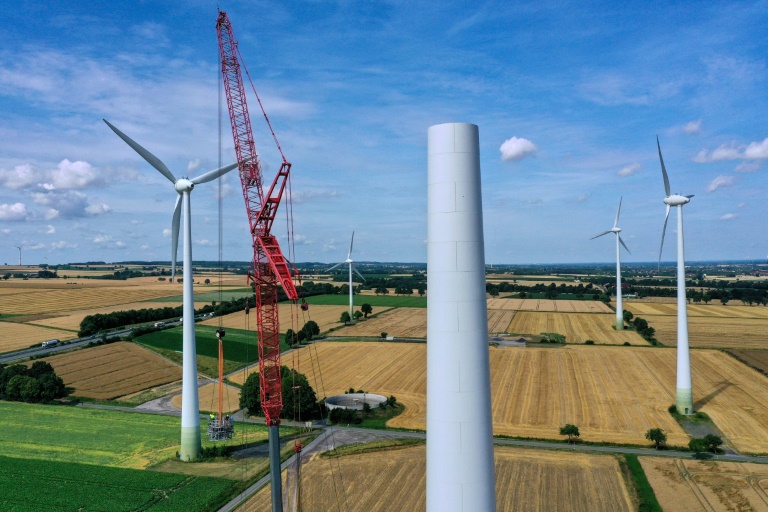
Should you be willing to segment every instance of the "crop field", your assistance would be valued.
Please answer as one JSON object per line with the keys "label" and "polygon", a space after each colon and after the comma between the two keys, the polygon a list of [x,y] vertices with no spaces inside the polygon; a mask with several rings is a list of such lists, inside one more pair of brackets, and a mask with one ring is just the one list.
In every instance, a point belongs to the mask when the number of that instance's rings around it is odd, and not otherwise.
{"label": "crop field", "polygon": [[92,347],[42,359],[52,364],[57,374],[64,380],[66,386],[74,388],[73,396],[104,400],[112,399],[152,387],[181,379],[182,373],[180,367],[151,351],[135,344],[124,342],[118,342],[110,344]]}
{"label": "crop field", "polygon": [[[719,318],[688,316],[689,343],[691,347],[706,348],[763,349],[768,349],[768,323],[765,319],[747,318]],[[668,315],[643,315],[651,327],[656,329],[655,337],[665,345],[676,346],[677,342],[677,321],[676,316]]]}
{"label": "crop field", "polygon": [[[341,313],[349,309],[342,306],[327,306],[317,305],[311,306],[307,312],[303,312],[297,308],[293,308],[291,304],[282,303],[277,306],[280,322],[280,330],[284,333],[290,328],[296,330],[301,329],[306,322],[311,320],[317,323],[322,333],[329,329],[341,325],[340,319]],[[218,327],[220,319],[225,329],[256,330],[255,314],[246,315],[244,310],[219,317],[214,317],[199,323],[198,325]],[[378,310],[374,306],[374,313]]]}
{"label": "crop field", "polygon": [[598,301],[574,300],[523,299],[505,299],[497,298],[488,300],[488,308],[501,310],[524,311],[558,312],[577,313],[612,313],[611,309],[603,303]]}
{"label": "crop field", "polygon": [[727,352],[734,355],[739,359],[748,365],[759,369],[768,374],[768,349],[756,349],[754,350],[730,350]]}
{"label": "crop field", "polygon": [[0,322],[0,352],[7,352],[26,348],[44,341],[52,339],[66,340],[76,337],[76,333],[67,331],[6,321]]}
{"label": "crop field", "polygon": [[0,497],[0,508],[5,511],[52,510],[94,510],[116,512],[142,510],[187,511],[202,511],[208,509],[207,505],[227,492],[234,485],[231,480],[144,471],[139,470],[93,466],[82,464],[34,460],[0,457],[0,488],[4,489]]}
{"label": "crop field", "polygon": [[[427,304],[427,297],[411,296],[373,295],[365,295],[364,298],[360,296],[355,296],[354,303],[355,309],[359,309],[363,303],[368,303],[374,307],[402,307],[425,308]],[[349,296],[341,294],[331,294],[307,297],[306,302],[311,305],[332,305],[349,306]]]}
{"label": "crop field", "polygon": [[[46,406],[20,403],[0,402],[0,424],[4,434],[0,439],[0,456],[24,459],[33,459],[138,469],[143,469],[163,461],[174,459],[179,446],[180,430],[180,418],[151,414],[61,406]],[[237,423],[233,440],[216,442],[237,445],[267,440],[267,428],[260,425]],[[215,444],[207,439],[205,421],[201,425],[203,447]]]}
{"label": "crop field", "polygon": [[516,334],[538,334],[542,332],[560,333],[566,336],[566,341],[572,343],[582,343],[587,340],[592,340],[597,344],[623,344],[627,342],[633,345],[649,345],[637,332],[628,330],[617,331],[612,327],[615,323],[615,314],[564,313],[548,312],[535,312],[523,311],[516,313],[508,328],[508,332]]}
{"label": "crop field", "polygon": [[[751,318],[768,320],[768,307],[758,306],[748,306],[712,304],[713,305],[687,304],[687,313],[689,317],[730,318]],[[669,304],[655,303],[642,303],[630,302],[625,305],[625,309],[629,310],[634,314],[644,317],[647,315],[666,315],[677,316],[677,308],[676,303]]]}
{"label": "crop field", "polygon": [[[199,397],[199,406],[202,411],[218,411],[218,383],[210,383],[203,386],[198,389]],[[223,411],[225,414],[234,412],[239,410],[240,390],[234,386],[230,386],[225,384],[224,389]],[[182,405],[182,394],[176,394],[172,400],[172,404],[180,410]]]}
{"label": "crop field", "polygon": [[[427,313],[425,308],[395,308],[373,317],[342,328],[334,332],[334,336],[366,337],[379,336],[381,332],[385,332],[390,336],[405,338],[427,338]],[[505,332],[515,313],[514,311],[494,310],[488,310],[488,333],[496,333]]]}
{"label": "crop field", "polygon": [[664,511],[673,512],[697,512],[703,510],[715,512],[746,511],[768,510],[768,466],[760,464],[688,460],[657,457],[640,457],[640,461],[657,498]]}
{"label": "crop field", "polygon": [[[555,511],[616,512],[635,510],[616,459],[608,455],[591,455],[576,453],[494,447],[497,510]],[[344,510],[355,512],[383,512],[393,510],[422,511],[426,509],[426,447],[419,446],[343,456],[336,458],[314,458],[302,468],[302,509],[306,512],[337,510],[339,502],[345,504]],[[250,512],[269,510],[270,498],[269,488],[264,488],[246,503],[242,510]]]}

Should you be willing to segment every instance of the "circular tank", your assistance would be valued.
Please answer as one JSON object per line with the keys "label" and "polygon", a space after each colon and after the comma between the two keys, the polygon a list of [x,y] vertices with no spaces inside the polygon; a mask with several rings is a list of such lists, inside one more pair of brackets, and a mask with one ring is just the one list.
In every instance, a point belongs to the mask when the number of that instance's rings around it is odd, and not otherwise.
{"label": "circular tank", "polygon": [[380,404],[387,401],[387,398],[381,395],[370,393],[349,393],[326,398],[325,403],[326,407],[330,410],[338,408],[361,410],[363,409],[363,404],[368,403],[372,409],[380,406]]}

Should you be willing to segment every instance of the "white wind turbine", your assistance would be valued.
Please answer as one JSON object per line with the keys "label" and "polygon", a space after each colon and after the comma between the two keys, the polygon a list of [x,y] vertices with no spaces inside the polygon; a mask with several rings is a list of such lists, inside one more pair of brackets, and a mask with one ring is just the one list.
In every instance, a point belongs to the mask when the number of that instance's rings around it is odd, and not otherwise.
{"label": "white wind turbine", "polygon": [[351,258],[352,249],[353,247],[354,235],[354,231],[353,231],[349,250],[347,259],[344,261],[339,263],[328,269],[330,271],[340,266],[340,265],[347,264],[349,267],[349,313],[351,320],[353,317],[353,283],[352,276],[353,270],[364,282],[365,280],[364,278],[354,266],[354,262]]}
{"label": "white wind turbine", "polygon": [[667,223],[671,207],[674,206],[678,208],[677,224],[677,370],[676,403],[678,413],[686,415],[694,414],[692,394],[692,386],[690,364],[685,276],[684,244],[683,231],[683,205],[689,203],[693,195],[684,196],[670,193],[670,186],[657,135],[657,143],[666,196],[663,201],[666,205],[666,214],[662,234],[659,258],[660,263]]}
{"label": "white wind turbine", "polygon": [[18,249],[19,253],[19,266],[22,266],[22,249],[24,246],[24,244],[20,244],[19,246],[12,246]]}
{"label": "white wind turbine", "polygon": [[623,241],[620,236],[621,229],[617,226],[619,218],[622,201],[623,198],[620,198],[620,202],[618,208],[613,228],[597,235],[590,239],[594,239],[613,232],[616,236],[616,296],[617,300],[616,313],[616,321],[615,325],[617,330],[623,330],[624,326],[622,295],[621,277],[620,256],[620,246],[622,246],[631,254],[628,248]]}
{"label": "white wind turbine", "polygon": [[191,179],[185,178],[177,179],[164,164],[156,157],[104,119],[107,125],[145,160],[173,183],[178,195],[173,215],[172,228],[172,276],[175,276],[175,267],[180,218],[183,210],[184,224],[183,253],[183,371],[182,394],[181,447],[179,454],[181,460],[188,461],[199,458],[201,450],[199,404],[197,378],[192,265],[191,224],[191,214],[190,193],[196,185],[214,180],[237,167],[237,163],[213,170]]}

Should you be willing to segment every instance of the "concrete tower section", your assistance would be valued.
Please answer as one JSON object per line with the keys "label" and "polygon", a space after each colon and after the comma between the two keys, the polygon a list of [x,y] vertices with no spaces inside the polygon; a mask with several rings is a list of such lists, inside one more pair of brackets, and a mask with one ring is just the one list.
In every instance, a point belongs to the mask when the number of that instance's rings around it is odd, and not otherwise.
{"label": "concrete tower section", "polygon": [[692,395],[692,384],[690,362],[686,291],[683,226],[683,209],[681,204],[678,208],[677,227],[678,231],[677,260],[677,368],[676,405],[678,413],[685,415],[691,415],[695,413]]}
{"label": "concrete tower section", "polygon": [[428,130],[428,249],[427,405],[427,512],[491,512],[496,510],[492,433],[485,269],[478,126],[470,124],[450,123],[432,126]]}

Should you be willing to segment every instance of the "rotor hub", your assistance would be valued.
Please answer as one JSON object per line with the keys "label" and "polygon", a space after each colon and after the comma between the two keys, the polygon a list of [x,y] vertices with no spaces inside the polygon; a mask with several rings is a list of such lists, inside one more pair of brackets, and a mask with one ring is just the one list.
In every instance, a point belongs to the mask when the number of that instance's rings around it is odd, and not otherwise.
{"label": "rotor hub", "polygon": [[666,204],[670,206],[681,206],[690,202],[690,198],[677,194],[676,194],[665,197],[663,201]]}
{"label": "rotor hub", "polygon": [[191,192],[195,185],[191,180],[184,178],[175,181],[175,187],[176,191],[180,193],[187,192]]}

